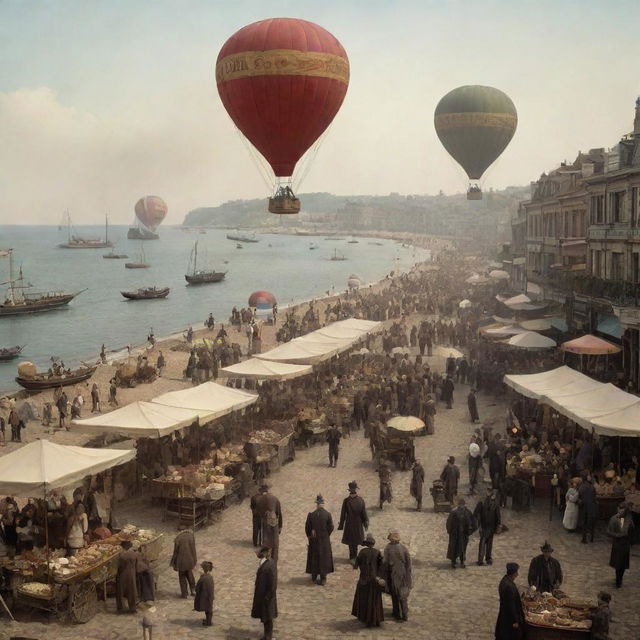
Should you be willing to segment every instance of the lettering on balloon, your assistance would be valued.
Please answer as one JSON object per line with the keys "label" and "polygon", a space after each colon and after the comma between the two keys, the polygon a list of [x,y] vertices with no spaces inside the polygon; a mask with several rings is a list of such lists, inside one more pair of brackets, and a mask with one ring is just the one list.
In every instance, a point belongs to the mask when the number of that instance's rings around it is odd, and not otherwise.
{"label": "lettering on balloon", "polygon": [[517,123],[517,117],[515,114],[499,113],[477,112],[463,112],[461,113],[437,114],[434,118],[435,125],[438,130],[452,129],[469,126],[481,126],[493,128],[502,128],[511,131],[515,130]]}

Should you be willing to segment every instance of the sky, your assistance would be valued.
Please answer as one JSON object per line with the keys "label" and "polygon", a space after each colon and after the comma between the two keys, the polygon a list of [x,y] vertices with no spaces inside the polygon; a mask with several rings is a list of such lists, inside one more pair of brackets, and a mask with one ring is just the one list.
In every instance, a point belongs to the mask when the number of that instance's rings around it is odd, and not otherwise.
{"label": "sky", "polygon": [[255,162],[219,100],[214,77],[215,60],[222,44],[242,26],[267,17],[296,17],[316,22],[339,38],[350,58],[351,78],[347,96],[298,190],[342,194],[418,194],[455,193],[466,189],[466,176],[441,146],[433,127],[433,111],[441,96],[464,83],[497,86],[511,97],[518,109],[519,127],[509,147],[485,175],[484,188],[526,185],[544,172],[592,147],[611,147],[632,128],[635,100],[640,91],[640,78],[635,70],[640,56],[637,1],[548,0],[313,0],[233,0],[0,0],[0,224],[59,224],[67,208],[76,224],[100,223],[107,211],[113,224],[129,224],[137,198],[156,193],[169,203],[168,223],[179,224],[189,210],[233,200],[268,196],[268,189]]}

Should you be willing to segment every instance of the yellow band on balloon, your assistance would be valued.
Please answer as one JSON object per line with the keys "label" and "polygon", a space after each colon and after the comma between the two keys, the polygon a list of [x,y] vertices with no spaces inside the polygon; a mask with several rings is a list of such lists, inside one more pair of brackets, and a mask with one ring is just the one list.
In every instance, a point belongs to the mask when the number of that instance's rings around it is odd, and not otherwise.
{"label": "yellow band on balloon", "polygon": [[517,124],[517,116],[513,114],[480,112],[463,112],[459,113],[440,114],[436,115],[434,119],[436,128],[440,130],[453,129],[470,126],[481,126],[514,130]]}
{"label": "yellow band on balloon", "polygon": [[349,60],[337,55],[315,52],[307,52],[285,49],[286,50],[251,51],[234,54],[225,57],[216,64],[216,80],[218,84],[233,80],[250,77],[281,75],[293,75],[319,77],[332,79],[349,84]]}

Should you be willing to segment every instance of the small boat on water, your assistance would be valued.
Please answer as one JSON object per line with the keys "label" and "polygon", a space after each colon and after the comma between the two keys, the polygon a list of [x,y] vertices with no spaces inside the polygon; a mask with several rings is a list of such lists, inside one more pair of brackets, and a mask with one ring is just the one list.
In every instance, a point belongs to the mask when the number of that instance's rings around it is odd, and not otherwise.
{"label": "small boat on water", "polygon": [[318,249],[318,245],[313,243],[310,243],[309,250],[314,250]]}
{"label": "small boat on water", "polygon": [[112,251],[107,254],[103,254],[103,258],[106,259],[127,259],[129,256],[125,254],[119,254],[115,253],[112,248]]}
{"label": "small boat on water", "polygon": [[59,248],[68,249],[85,249],[106,248],[113,247],[113,243],[108,240],[108,219],[105,215],[105,237],[104,241],[99,239],[82,238],[71,233],[71,222],[68,210],[66,213],[67,220],[68,238],[66,243],[62,243],[58,245]]}
{"label": "small boat on water", "polygon": [[238,243],[236,245],[236,249],[243,249],[243,248],[242,244]]}
{"label": "small boat on water", "polygon": [[0,347],[0,361],[8,361],[16,357],[21,353],[24,348],[24,344],[23,346],[4,347]]}
{"label": "small boat on water", "polygon": [[367,244],[379,246],[383,246],[385,245],[381,242],[375,241],[374,242],[370,242]]}
{"label": "small boat on water", "polygon": [[150,264],[147,263],[145,257],[144,250],[141,246],[140,258],[138,262],[128,262],[124,264],[125,268],[130,269],[140,269],[149,268]]}
{"label": "small boat on water", "polygon": [[13,264],[13,248],[0,251],[0,258],[9,257],[9,280],[3,284],[8,284],[8,289],[3,302],[0,301],[0,317],[47,311],[66,305],[84,290],[73,293],[59,292],[37,292],[25,293],[25,289],[30,288],[31,284],[25,284],[21,267],[18,275],[14,277]]}
{"label": "small boat on water", "polygon": [[237,242],[252,243],[256,243],[260,241],[256,238],[255,233],[251,234],[252,235],[237,233],[230,233],[226,234],[226,238]]}
{"label": "small boat on water", "polygon": [[140,288],[134,291],[121,291],[121,295],[130,300],[142,300],[166,298],[170,291],[170,287],[165,287],[159,289],[155,287]]}
{"label": "small boat on water", "polygon": [[343,255],[345,254],[338,253],[337,249],[336,249],[330,259],[332,261],[344,261],[348,259]]}
{"label": "small boat on water", "polygon": [[360,242],[356,239],[352,239],[348,241],[349,244],[353,244],[358,243]]}
{"label": "small boat on water", "polygon": [[31,377],[27,377],[19,376],[15,378],[15,381],[24,388],[31,391],[37,391],[64,386],[73,385],[88,379],[92,376],[96,369],[97,365],[85,366],[61,375],[37,374]]}
{"label": "small boat on water", "polygon": [[[189,285],[194,285],[221,282],[225,278],[226,272],[218,272],[214,270],[198,270],[197,264],[198,256],[198,244],[197,240],[191,254],[189,269],[188,267],[189,273],[185,274],[185,279]],[[193,269],[191,269],[191,261],[193,264]]]}

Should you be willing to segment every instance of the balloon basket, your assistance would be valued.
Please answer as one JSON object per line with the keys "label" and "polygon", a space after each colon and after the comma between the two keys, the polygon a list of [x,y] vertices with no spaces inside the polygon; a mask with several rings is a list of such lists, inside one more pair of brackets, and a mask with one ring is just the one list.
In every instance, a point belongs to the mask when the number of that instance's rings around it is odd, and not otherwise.
{"label": "balloon basket", "polygon": [[478,188],[472,188],[467,191],[467,200],[482,200],[482,191]]}
{"label": "balloon basket", "polygon": [[289,214],[295,214],[299,213],[301,206],[300,200],[298,198],[282,197],[273,197],[269,198],[268,209],[270,213],[282,215]]}

